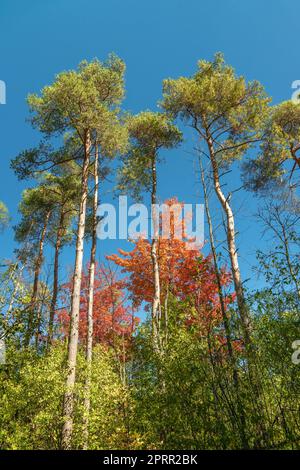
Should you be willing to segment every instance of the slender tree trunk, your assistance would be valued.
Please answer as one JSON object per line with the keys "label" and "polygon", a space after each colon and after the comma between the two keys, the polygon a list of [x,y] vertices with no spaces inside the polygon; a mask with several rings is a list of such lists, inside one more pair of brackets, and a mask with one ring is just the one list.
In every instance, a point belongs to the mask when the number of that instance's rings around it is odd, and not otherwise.
{"label": "slender tree trunk", "polygon": [[201,177],[204,194],[205,209],[206,213],[209,230],[210,244],[213,257],[214,267],[217,282],[219,301],[220,299],[220,306],[224,325],[226,338],[226,342],[229,355],[232,360],[233,356],[233,352],[231,338],[231,334],[224,299],[222,287],[221,274],[218,265],[217,256],[214,239],[213,229],[211,217],[209,207],[208,197],[205,179],[204,172],[201,161],[199,160],[200,165]]}
{"label": "slender tree trunk", "polygon": [[73,286],[71,302],[71,308],[70,317],[71,317],[68,350],[66,388],[64,397],[63,412],[63,416],[64,420],[62,432],[62,448],[66,450],[71,449],[71,445],[73,425],[74,391],[76,372],[76,367],[78,343],[78,334],[80,306],[80,300],[84,241],[85,227],[86,209],[88,189],[88,178],[91,142],[90,137],[90,132],[87,131],[85,137],[85,150],[82,173],[82,183],[80,207],[79,213],[77,235],[75,264],[73,282]]}
{"label": "slender tree trunk", "polygon": [[215,191],[225,213],[227,221],[227,242],[231,266],[232,275],[236,294],[237,301],[244,337],[246,347],[249,347],[251,343],[251,329],[250,318],[248,309],[245,298],[239,265],[236,245],[235,240],[235,225],[233,212],[229,203],[228,198],[226,198],[222,190],[219,178],[219,172],[212,139],[210,135],[207,135],[207,140],[209,151],[213,174],[213,178]]}
{"label": "slender tree trunk", "polygon": [[[157,209],[157,183],[156,160],[155,154],[152,159],[152,181],[151,202],[153,230],[153,235],[151,247],[151,255],[153,275],[154,295],[152,305],[152,328],[153,348],[155,352],[161,356],[163,352],[163,347],[161,335],[161,324],[162,316],[161,301],[160,278],[158,255],[159,227],[159,213]],[[163,374],[163,370],[160,364],[158,366],[158,377],[160,385],[160,392],[164,397],[166,386],[165,379]],[[167,431],[164,423],[160,433],[160,440],[165,443],[167,436]],[[163,417],[162,422],[165,423],[167,421],[165,408],[162,411]]]}
{"label": "slender tree trunk", "polygon": [[233,212],[229,203],[228,197],[226,198],[222,190],[219,177],[219,171],[212,138],[206,129],[206,140],[208,145],[210,160],[212,168],[214,187],[217,196],[220,202],[226,216],[227,228],[226,226],[227,243],[231,266],[232,275],[237,301],[247,358],[249,375],[249,384],[253,392],[253,396],[256,406],[258,425],[260,431],[259,440],[267,446],[269,440],[265,426],[266,412],[266,402],[263,395],[262,382],[261,384],[259,367],[256,360],[256,356],[251,337],[251,324],[249,311],[245,297],[238,260],[237,249],[235,241],[235,225]]}
{"label": "slender tree trunk", "polygon": [[43,308],[45,299],[45,286],[43,286],[43,293],[41,288],[40,290],[39,297],[39,304],[37,310],[36,322],[35,341],[35,345],[37,351],[39,347],[39,340],[41,332],[41,325],[43,312]]}
{"label": "slender tree trunk", "polygon": [[169,318],[169,305],[168,307],[169,301],[169,286],[167,286],[167,289],[165,297],[164,308],[164,346],[166,347],[168,343],[168,336]]}
{"label": "slender tree trunk", "polygon": [[86,359],[87,365],[85,386],[84,409],[84,427],[83,432],[84,438],[84,442],[83,446],[84,450],[88,450],[89,426],[90,402],[91,370],[92,366],[93,329],[93,314],[94,292],[95,266],[97,235],[97,218],[98,196],[98,186],[99,182],[98,171],[98,147],[96,142],[95,149],[94,174],[94,181],[95,189],[94,187],[93,209],[92,244],[91,248],[89,272],[88,296],[87,317],[87,332],[86,355]]}
{"label": "slender tree trunk", "polygon": [[58,279],[59,261],[59,257],[61,245],[64,226],[64,210],[62,206],[60,215],[59,226],[57,232],[55,247],[54,265],[53,276],[53,287],[51,303],[50,308],[49,319],[48,332],[47,345],[51,345],[53,337],[53,332],[54,318],[57,300],[58,294]]}
{"label": "slender tree trunk", "polygon": [[49,210],[46,214],[43,227],[39,241],[38,254],[35,265],[33,287],[30,304],[29,320],[28,321],[27,332],[26,330],[24,345],[27,346],[29,345],[31,337],[33,333],[34,325],[35,320],[34,319],[36,308],[38,292],[39,278],[42,264],[43,260],[43,255],[44,245],[47,229],[48,224],[51,213]]}
{"label": "slender tree trunk", "polygon": [[151,202],[153,230],[153,235],[151,247],[151,256],[153,272],[154,295],[152,305],[152,332],[154,345],[154,349],[158,352],[160,348],[159,341],[159,328],[161,316],[160,291],[160,277],[159,273],[158,252],[159,226],[159,222],[158,218],[159,216],[156,205],[157,205],[157,185],[156,162],[155,155],[152,160],[152,181]]}
{"label": "slender tree trunk", "polygon": [[225,332],[227,348],[232,370],[234,386],[235,386],[237,402],[237,408],[240,420],[240,426],[239,426],[242,445],[246,450],[249,446],[246,436],[246,426],[244,409],[243,408],[240,397],[239,382],[239,378],[238,371],[232,345],[231,332],[224,299],[222,287],[221,275],[218,264],[217,255],[214,238],[212,221],[210,213],[208,196],[204,172],[201,160],[200,158],[199,160],[202,184],[204,193],[205,208],[209,229],[210,244],[213,257],[214,266],[217,282],[219,300]]}

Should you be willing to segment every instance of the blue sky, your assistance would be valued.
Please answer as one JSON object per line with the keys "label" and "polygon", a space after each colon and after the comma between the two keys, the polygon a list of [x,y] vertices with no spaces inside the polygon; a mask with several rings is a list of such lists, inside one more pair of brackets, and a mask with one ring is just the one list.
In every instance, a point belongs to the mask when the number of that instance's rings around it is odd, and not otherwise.
{"label": "blue sky", "polygon": [[[216,51],[223,51],[226,61],[249,80],[259,79],[275,103],[291,98],[291,83],[300,78],[300,58],[297,44],[300,12],[300,3],[296,0],[276,0],[270,1],[248,0],[118,0],[0,0],[0,79],[7,83],[7,105],[0,105],[0,141],[1,175],[0,198],[8,206],[12,219],[12,226],[17,220],[17,207],[22,190],[28,183],[18,182],[9,167],[10,159],[15,156],[23,149],[34,146],[39,140],[39,133],[31,129],[26,120],[28,113],[25,99],[28,92],[38,92],[43,86],[52,82],[56,72],[76,67],[81,60],[97,57],[103,61],[112,50],[125,60],[127,67],[125,108],[135,113],[145,109],[157,110],[157,102],[161,97],[161,85],[164,78],[193,74],[198,58],[211,59]],[[159,170],[159,191],[161,200],[175,195],[186,202],[203,202],[190,151],[193,143],[188,140],[178,149],[165,153],[165,162]],[[237,217],[242,270],[245,278],[250,276],[256,248],[266,246],[260,236],[260,231],[252,215],[256,211],[258,201],[252,194],[241,191],[235,195],[235,206],[240,208]],[[0,237],[0,258],[12,258],[14,246],[12,229],[8,229]],[[106,241],[99,246],[99,254],[115,252],[118,246],[126,247],[124,243]],[[228,186],[232,189],[240,186],[238,168],[228,176]],[[111,187],[105,185],[101,198],[106,201],[111,200]],[[73,250],[67,250],[63,256],[63,262],[71,266]],[[213,202],[213,213],[217,214],[217,206]],[[250,288],[256,284],[252,280]]]}

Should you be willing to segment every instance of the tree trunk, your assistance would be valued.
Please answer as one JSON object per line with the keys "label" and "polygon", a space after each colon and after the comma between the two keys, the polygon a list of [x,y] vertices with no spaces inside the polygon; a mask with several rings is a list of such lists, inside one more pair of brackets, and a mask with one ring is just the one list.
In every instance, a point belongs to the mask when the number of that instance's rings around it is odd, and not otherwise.
{"label": "tree trunk", "polygon": [[84,417],[83,430],[84,442],[83,446],[84,450],[88,450],[89,426],[90,400],[91,372],[92,366],[93,329],[93,314],[94,292],[95,266],[97,235],[97,218],[98,196],[98,186],[99,182],[98,171],[98,147],[96,142],[95,149],[94,174],[94,196],[93,201],[92,242],[90,258],[89,275],[87,317],[87,325],[88,323],[87,332],[86,355],[87,366],[85,386],[84,409]]}
{"label": "tree trunk", "polygon": [[222,190],[219,178],[219,170],[212,139],[209,133],[206,130],[206,140],[208,145],[210,160],[212,166],[214,189],[226,216],[227,224],[226,230],[228,250],[231,264],[231,269],[237,301],[246,353],[249,376],[249,384],[253,392],[253,398],[256,404],[257,419],[260,432],[259,438],[264,445],[268,445],[268,437],[265,426],[265,410],[266,404],[263,393],[259,369],[256,359],[256,355],[251,338],[251,324],[249,311],[245,297],[238,260],[237,250],[235,240],[235,232],[234,215],[228,200],[225,196]]}
{"label": "tree trunk", "polygon": [[233,378],[236,394],[238,415],[240,419],[240,423],[239,427],[241,442],[244,449],[250,448],[246,436],[246,426],[244,409],[243,408],[240,397],[239,382],[239,378],[238,371],[232,345],[231,332],[226,310],[222,288],[221,275],[218,264],[217,255],[214,238],[212,221],[210,213],[208,196],[207,191],[203,167],[200,158],[199,160],[202,184],[204,193],[205,208],[209,229],[210,244],[213,257],[214,266],[217,282],[219,300],[225,332],[227,348],[232,370]]}
{"label": "tree trunk", "polygon": [[73,425],[74,391],[76,371],[76,367],[78,343],[78,334],[80,306],[81,281],[82,275],[83,254],[85,227],[86,209],[88,189],[88,178],[91,142],[90,137],[90,133],[88,130],[85,135],[85,150],[82,173],[82,183],[80,207],[79,213],[77,234],[75,263],[71,303],[70,320],[71,319],[68,348],[67,369],[66,388],[64,397],[63,412],[64,422],[62,432],[62,448],[66,450],[71,449],[71,444]]}
{"label": "tree trunk", "polygon": [[57,229],[57,234],[55,248],[54,264],[53,279],[53,287],[51,303],[50,307],[49,320],[48,332],[47,345],[48,346],[52,343],[53,335],[53,330],[54,318],[57,300],[58,294],[58,279],[59,261],[59,257],[60,251],[63,232],[64,226],[64,210],[62,206],[61,210],[58,231]]}
{"label": "tree trunk", "polygon": [[244,292],[238,260],[237,250],[235,240],[235,230],[234,215],[228,200],[225,196],[222,190],[219,178],[218,166],[215,155],[212,139],[210,135],[208,135],[207,140],[209,151],[213,174],[213,179],[215,191],[225,213],[227,221],[227,242],[231,266],[232,275],[235,289],[238,307],[240,315],[244,338],[246,347],[249,347],[251,343],[251,329],[250,318],[245,298]]}
{"label": "tree trunk", "polygon": [[153,230],[153,235],[151,247],[151,259],[152,261],[153,275],[154,295],[152,305],[152,331],[154,347],[155,351],[159,352],[160,347],[159,342],[159,328],[161,316],[160,291],[160,280],[159,271],[158,254],[159,224],[157,208],[156,206],[157,202],[157,183],[156,164],[155,155],[152,160],[152,180],[151,203]]}
{"label": "tree trunk", "polygon": [[38,291],[39,279],[43,258],[43,253],[44,245],[47,229],[48,224],[51,213],[49,210],[46,214],[43,227],[40,238],[39,243],[38,254],[35,265],[34,276],[33,288],[32,293],[30,304],[30,308],[29,315],[27,330],[25,335],[25,339],[24,343],[25,347],[29,345],[33,332],[35,319],[34,319],[36,308]]}
{"label": "tree trunk", "polygon": [[41,326],[43,311],[44,304],[46,293],[47,287],[45,286],[40,286],[39,295],[39,304],[37,310],[36,322],[35,341],[35,346],[37,351],[39,347],[39,342],[41,331]]}

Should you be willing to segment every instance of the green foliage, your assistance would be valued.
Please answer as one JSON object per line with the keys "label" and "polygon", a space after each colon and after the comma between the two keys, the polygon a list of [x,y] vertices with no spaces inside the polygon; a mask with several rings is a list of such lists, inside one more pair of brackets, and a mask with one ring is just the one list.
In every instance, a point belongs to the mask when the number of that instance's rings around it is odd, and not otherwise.
{"label": "green foliage", "polygon": [[[1,382],[0,404],[0,449],[60,449],[62,418],[61,412],[64,387],[64,363],[66,355],[65,346],[57,345],[47,354],[41,357],[32,351],[21,352],[12,347],[8,347],[7,356],[7,364],[0,369]],[[94,358],[92,375],[90,428],[90,449],[106,449],[122,447],[126,432],[120,411],[124,403],[125,395],[119,378],[114,370],[112,358],[109,353],[98,347],[94,352]],[[75,392],[76,396],[75,428],[73,443],[73,448],[82,448],[83,443],[82,430],[83,407],[82,403],[85,372],[85,364],[84,355],[80,354],[78,365],[78,379]]]}
{"label": "green foliage", "polygon": [[244,168],[244,178],[248,188],[255,191],[273,189],[276,184],[282,186],[290,183],[296,168],[300,166],[300,161],[297,153],[300,148],[300,105],[291,101],[287,101],[278,105],[273,106],[265,120],[263,127],[263,141],[258,156],[253,160],[246,162]]}
{"label": "green foliage", "polygon": [[0,231],[3,230],[6,225],[7,227],[7,225],[9,221],[9,215],[8,210],[4,203],[1,200],[0,203]]}
{"label": "green foliage", "polygon": [[145,151],[145,158],[151,158],[153,153],[154,153],[161,148],[174,148],[182,141],[182,135],[178,128],[173,124],[168,116],[164,114],[146,111],[129,118],[127,123],[130,136],[132,139],[134,144],[138,146]]}
{"label": "green foliage", "polygon": [[40,130],[46,133],[61,132],[75,129],[83,140],[86,130],[101,129],[106,125],[111,123],[111,114],[108,109],[119,104],[124,94],[124,80],[125,64],[116,56],[111,56],[105,64],[95,60],[91,62],[83,61],[79,66],[77,71],[69,71],[60,73],[52,85],[44,87],[40,96],[29,94],[28,103],[33,114],[32,121]]}
{"label": "green foliage", "polygon": [[[183,325],[172,329],[165,354],[160,357],[153,353],[151,346],[151,335],[149,324],[143,327],[136,339],[130,386],[132,395],[135,402],[134,410],[133,429],[139,434],[143,449],[230,449],[243,448],[240,430],[241,423],[237,403],[237,395],[232,376],[233,370],[226,354],[226,350],[221,345],[215,332],[209,335],[198,335],[196,331]],[[239,379],[239,399],[245,414],[244,430],[250,448],[275,448],[290,449],[299,448],[300,437],[298,428],[297,399],[299,393],[300,381],[299,367],[293,364],[291,360],[292,349],[291,344],[298,337],[299,325],[295,321],[294,312],[287,311],[278,315],[276,300],[274,296],[267,301],[269,293],[263,292],[253,300],[257,308],[254,324],[254,338],[258,360],[257,368],[263,388],[261,392],[264,398],[266,417],[262,424],[257,403],[257,398],[251,391],[248,372],[243,351],[237,350]],[[176,317],[185,311],[186,307],[172,303],[171,314]],[[262,445],[257,437],[264,429],[266,442]],[[239,334],[237,330],[233,327],[233,334]],[[262,312],[261,305],[268,306]]]}
{"label": "green foliage", "polygon": [[[95,139],[100,146],[102,155],[111,157],[126,150],[128,138],[127,130],[120,120],[118,105],[124,96],[124,79],[125,65],[117,56],[111,55],[105,64],[95,60],[89,63],[85,61],[80,64],[77,71],[63,72],[57,76],[53,84],[44,88],[39,96],[31,94],[28,98],[28,104],[33,115],[32,120],[33,125],[38,127],[41,131],[48,135],[67,132],[75,133],[84,144],[88,132],[93,133]],[[36,157],[31,152],[22,156],[19,160],[27,159],[30,163]],[[45,145],[41,150],[45,153]]]}
{"label": "green foliage", "polygon": [[39,234],[44,223],[46,215],[53,207],[53,201],[49,198],[49,194],[46,185],[42,184],[36,187],[25,189],[22,195],[22,199],[19,205],[19,211],[23,217],[15,229],[15,239],[19,242],[23,242],[26,240],[36,242],[39,236]]}
{"label": "green foliage", "polygon": [[241,157],[249,147],[259,139],[262,122],[267,112],[269,100],[258,81],[247,83],[243,77],[237,77],[233,68],[225,63],[222,54],[216,54],[214,61],[210,62],[202,60],[198,62],[198,69],[192,77],[181,77],[177,79],[168,79],[163,81],[163,100],[162,105],[166,112],[175,117],[179,117],[193,126],[198,132],[201,138],[209,134],[216,147],[216,154],[220,154],[219,160],[222,164]]}
{"label": "green foliage", "polygon": [[153,167],[159,160],[159,151],[162,149],[168,149],[176,147],[182,142],[182,134],[166,114],[146,111],[134,116],[128,117],[126,122],[130,138],[131,144],[128,154],[123,159],[123,165],[119,171],[119,178],[118,189],[122,192],[131,192],[135,199],[140,199],[142,190],[151,191],[153,180]]}
{"label": "green foliage", "polygon": [[26,283],[23,276],[23,267],[21,262],[16,263],[8,262],[2,266],[0,278],[0,330],[3,334],[5,338],[13,339],[16,345],[19,343],[19,338],[22,334],[24,329],[27,308],[30,301],[30,296],[29,287]]}
{"label": "green foliage", "polygon": [[63,388],[61,362],[63,357],[60,350],[52,350],[50,357],[40,358],[33,352],[29,351],[21,354],[13,348],[8,348],[7,355],[7,363],[1,372],[1,411],[0,415],[1,429],[1,448],[6,449],[59,448],[59,441],[61,421],[61,396]]}

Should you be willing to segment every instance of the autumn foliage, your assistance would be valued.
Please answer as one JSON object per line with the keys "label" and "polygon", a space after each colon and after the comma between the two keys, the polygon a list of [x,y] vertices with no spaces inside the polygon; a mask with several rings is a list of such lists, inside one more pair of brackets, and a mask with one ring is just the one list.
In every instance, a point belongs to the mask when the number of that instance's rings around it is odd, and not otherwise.
{"label": "autumn foliage", "polygon": [[[181,301],[189,302],[195,309],[189,309],[186,319],[186,324],[198,323],[203,326],[210,327],[222,321],[219,300],[216,278],[211,256],[204,256],[199,247],[192,245],[188,239],[183,236],[181,240],[175,237],[176,225],[182,222],[174,217],[170,224],[171,228],[169,240],[160,236],[158,243],[158,255],[161,289],[161,304],[165,305],[169,294]],[[106,257],[122,267],[122,272],[127,275],[124,284],[130,293],[134,307],[139,308],[145,301],[147,310],[150,306],[154,295],[153,277],[151,259],[151,242],[143,237],[134,242],[134,249],[129,252],[119,249],[119,255],[115,254]],[[224,286],[229,285],[231,280],[229,273],[223,267],[222,272],[222,282]],[[178,200],[170,199],[164,204],[171,205]],[[227,304],[233,300],[232,295],[225,298]]]}
{"label": "autumn foliage", "polygon": [[[93,313],[93,336],[95,344],[99,343],[105,346],[117,346],[121,341],[129,344],[136,325],[139,319],[135,316],[126,301],[126,296],[124,290],[124,281],[117,278],[117,273],[109,267],[96,264],[95,279]],[[88,264],[83,275],[81,290],[81,301],[79,327],[79,335],[80,341],[84,343],[87,335],[87,314],[88,292]],[[68,310],[64,309],[58,316],[60,322],[63,335],[67,335],[69,330],[69,325],[70,319]],[[70,282],[64,286],[64,298],[67,299],[71,294],[72,283]]]}

